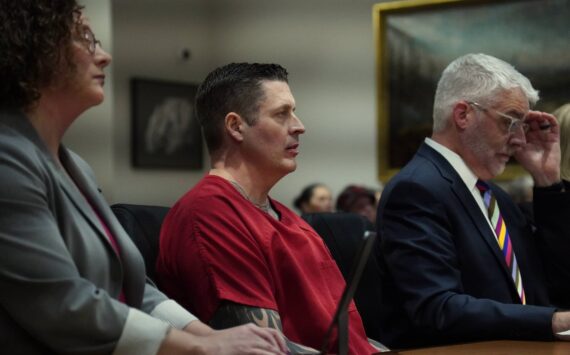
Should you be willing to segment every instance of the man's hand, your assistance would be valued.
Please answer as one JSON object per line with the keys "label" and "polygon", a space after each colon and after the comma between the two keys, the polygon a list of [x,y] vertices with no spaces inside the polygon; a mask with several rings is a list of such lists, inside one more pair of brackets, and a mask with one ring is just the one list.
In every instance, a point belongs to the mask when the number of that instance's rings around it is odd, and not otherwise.
{"label": "man's hand", "polygon": [[532,176],[537,187],[545,187],[560,182],[560,161],[561,157],[560,148],[560,130],[556,118],[552,115],[547,113],[536,111],[529,111],[526,117],[525,122],[531,127],[526,134],[526,144],[521,147],[515,154],[516,159]]}
{"label": "man's hand", "polygon": [[559,334],[561,333],[570,332],[570,312],[554,312],[552,320],[552,327],[554,335],[559,339],[567,341],[570,341],[570,334]]}

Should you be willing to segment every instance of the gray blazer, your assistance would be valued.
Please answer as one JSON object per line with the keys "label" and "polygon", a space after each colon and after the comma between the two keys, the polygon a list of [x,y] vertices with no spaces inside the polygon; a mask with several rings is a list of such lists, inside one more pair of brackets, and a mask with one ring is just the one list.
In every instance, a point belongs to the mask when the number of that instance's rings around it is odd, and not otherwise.
{"label": "gray blazer", "polygon": [[[50,352],[76,354],[155,354],[169,327],[168,323],[181,329],[195,318],[161,293],[146,280],[143,260],[138,251],[116,219],[97,187],[91,169],[80,157],[62,146],[59,153],[65,171],[52,159],[43,142],[27,118],[20,112],[0,112],[0,349],[10,354],[45,354]],[[104,230],[99,216],[119,243],[120,257],[114,250]],[[121,288],[126,296],[126,304],[117,301]]]}

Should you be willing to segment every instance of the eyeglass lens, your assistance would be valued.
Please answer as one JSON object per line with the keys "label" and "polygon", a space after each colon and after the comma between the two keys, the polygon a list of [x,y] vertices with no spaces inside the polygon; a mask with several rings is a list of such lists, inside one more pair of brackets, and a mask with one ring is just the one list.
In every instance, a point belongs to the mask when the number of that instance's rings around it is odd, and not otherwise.
{"label": "eyeglass lens", "polygon": [[[508,121],[508,131],[511,133],[516,131],[520,126],[526,134],[530,127],[524,120],[524,116],[523,118],[515,118],[509,115],[503,113],[496,110],[492,110],[498,114],[502,118]],[[468,103],[474,106],[483,111],[487,112],[491,111],[489,109],[475,102],[468,101]]]}
{"label": "eyeglass lens", "polygon": [[97,45],[101,46],[101,42],[95,38],[94,34],[93,33],[90,29],[86,28],[84,33],[84,37],[88,44],[88,49],[91,54],[94,54],[96,49]]}

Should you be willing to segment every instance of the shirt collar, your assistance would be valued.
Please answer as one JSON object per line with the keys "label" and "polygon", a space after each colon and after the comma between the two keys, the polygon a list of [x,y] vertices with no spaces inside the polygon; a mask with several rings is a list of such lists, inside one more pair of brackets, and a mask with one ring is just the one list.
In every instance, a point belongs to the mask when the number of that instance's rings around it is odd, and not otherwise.
{"label": "shirt collar", "polygon": [[432,148],[442,155],[450,164],[454,170],[458,173],[462,180],[465,184],[470,190],[474,188],[478,179],[478,178],[472,171],[465,163],[463,159],[456,153],[448,148],[437,142],[428,137],[425,138],[425,143]]}

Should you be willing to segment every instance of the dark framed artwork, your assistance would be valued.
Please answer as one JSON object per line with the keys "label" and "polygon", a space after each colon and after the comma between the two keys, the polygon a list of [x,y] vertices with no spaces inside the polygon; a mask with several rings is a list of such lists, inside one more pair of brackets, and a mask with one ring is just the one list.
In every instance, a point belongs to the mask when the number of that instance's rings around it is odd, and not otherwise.
{"label": "dark framed artwork", "polygon": [[[468,53],[485,53],[509,62],[532,82],[533,86],[540,91],[541,99],[535,109],[551,112],[564,103],[570,101],[570,52],[568,19],[570,19],[570,8],[568,0],[410,0],[380,3],[373,6],[373,18],[376,50],[377,92],[377,129],[379,178],[385,182],[410,160],[425,137],[431,135],[433,101],[437,82],[444,68],[456,58]],[[498,179],[511,179],[524,172],[517,163],[509,163],[506,170]]]}
{"label": "dark framed artwork", "polygon": [[148,168],[192,169],[198,170],[203,168],[203,147],[200,127],[195,116],[194,107],[194,99],[198,85],[157,80],[134,78],[131,82],[132,116],[132,161],[134,166]]}

